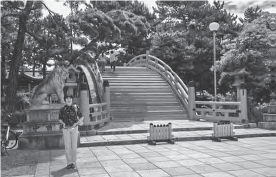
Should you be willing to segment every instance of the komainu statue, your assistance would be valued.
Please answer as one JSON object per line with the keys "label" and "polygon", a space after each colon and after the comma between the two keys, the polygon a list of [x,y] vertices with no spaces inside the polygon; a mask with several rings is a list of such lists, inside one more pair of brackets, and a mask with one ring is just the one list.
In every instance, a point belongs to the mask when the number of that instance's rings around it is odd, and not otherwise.
{"label": "komainu statue", "polygon": [[56,66],[54,70],[46,76],[46,77],[39,85],[35,86],[32,92],[30,102],[33,105],[39,105],[43,104],[44,99],[49,95],[54,93],[57,95],[59,104],[60,103],[65,103],[64,100],[64,96],[63,89],[65,80],[68,76],[68,70],[63,66]]}

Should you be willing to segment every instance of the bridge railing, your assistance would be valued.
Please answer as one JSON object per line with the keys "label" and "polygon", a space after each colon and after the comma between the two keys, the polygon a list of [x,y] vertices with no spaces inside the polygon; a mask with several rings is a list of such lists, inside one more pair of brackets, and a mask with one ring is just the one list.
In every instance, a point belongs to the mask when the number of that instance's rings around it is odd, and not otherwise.
{"label": "bridge railing", "polygon": [[[84,65],[80,65],[77,67],[81,68],[84,74],[83,77],[86,77],[87,82],[84,82],[80,84],[80,104],[81,110],[84,116],[84,124],[80,127],[80,131],[84,131],[94,129],[94,128],[103,126],[106,123],[110,121],[110,92],[109,85],[108,81],[103,81],[102,77],[100,73],[96,64],[92,65],[93,64],[85,66]],[[93,104],[89,104],[89,98],[91,98]],[[86,79],[82,78],[81,80],[83,81]]]}
{"label": "bridge railing", "polygon": [[179,99],[184,107],[188,110],[188,88],[175,72],[165,63],[161,60],[156,57],[151,55],[150,56],[148,52],[145,54],[139,55],[135,57],[128,62],[126,66],[140,66],[148,68],[160,74],[168,83],[171,87],[173,91]]}
{"label": "bridge railing", "polygon": [[99,104],[89,104],[89,123],[87,124],[91,125],[95,125],[101,123],[108,122],[110,120],[108,107],[108,103],[101,103]]}
{"label": "bridge railing", "polygon": [[203,119],[207,121],[214,122],[225,121],[229,121],[233,123],[241,123],[246,122],[248,121],[247,110],[247,93],[245,88],[241,89],[238,94],[240,95],[240,100],[236,102],[232,102],[204,101],[196,101],[195,98],[195,90],[194,83],[190,81],[189,86],[189,109],[188,107],[189,118],[192,120],[198,120]]}

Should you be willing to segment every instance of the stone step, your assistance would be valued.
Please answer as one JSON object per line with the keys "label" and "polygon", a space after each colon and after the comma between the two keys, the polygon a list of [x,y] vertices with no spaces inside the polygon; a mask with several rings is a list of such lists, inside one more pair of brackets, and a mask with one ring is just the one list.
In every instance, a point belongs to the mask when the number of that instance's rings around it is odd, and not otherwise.
{"label": "stone step", "polygon": [[122,82],[137,81],[148,81],[146,82],[151,81],[165,81],[162,78],[158,77],[134,77],[131,76],[127,77],[119,77],[105,78],[103,79],[110,81],[108,82],[118,81]]}
{"label": "stone step", "polygon": [[118,112],[131,113],[136,112],[141,113],[155,111],[159,111],[157,112],[164,111],[183,111],[183,108],[179,106],[178,107],[174,106],[162,106],[164,107],[160,106],[159,107],[157,106],[142,106],[138,105],[140,106],[133,106],[129,107],[125,106],[118,107],[118,106],[115,107],[111,106],[111,112]]}
{"label": "stone step", "polygon": [[111,107],[119,107],[134,106],[143,104],[143,106],[150,106],[167,107],[180,107],[179,102],[175,101],[176,102],[157,102],[159,101],[154,102],[138,101],[112,101],[111,103]]}
{"label": "stone step", "polygon": [[130,84],[117,84],[119,83],[110,85],[110,90],[113,90],[122,88],[125,89],[123,88],[136,89],[167,89],[171,90],[171,89],[168,85],[164,84],[160,85],[150,84],[147,83],[142,85],[140,84],[136,85],[132,84],[134,85]]}
{"label": "stone step", "polygon": [[124,84],[133,83],[166,83],[166,82],[161,80],[153,81],[155,80],[151,81],[146,80],[142,79],[144,80],[126,80],[123,82],[120,80],[109,80],[110,85],[112,82],[113,84],[118,83],[126,83]]}
{"label": "stone step", "polygon": [[[171,96],[172,97],[154,97],[154,96],[146,98],[142,98],[138,96],[135,97],[131,96],[120,97],[116,96],[112,96],[112,99],[113,97],[112,101],[110,102],[122,102],[126,104],[129,104],[126,102],[135,102],[133,103],[137,102],[141,102],[154,103],[161,103],[159,104],[166,103],[171,103],[173,102],[178,103],[178,100],[175,98]],[[113,100],[113,99],[115,99],[119,98],[118,99],[120,100]]]}
{"label": "stone step", "polygon": [[135,88],[137,89],[127,87],[125,88],[114,88],[110,89],[110,91],[111,95],[115,93],[121,93],[121,95],[123,94],[134,93],[132,94],[138,93],[136,94],[141,93],[152,94],[154,95],[158,93],[164,93],[164,91],[167,95],[169,94],[173,95],[173,94],[170,88]]}
{"label": "stone step", "polygon": [[136,86],[139,87],[147,87],[145,88],[150,87],[148,88],[155,86],[155,87],[159,86],[160,87],[164,87],[164,86],[168,88],[168,87],[167,83],[163,82],[154,83],[150,82],[147,83],[147,82],[121,82],[113,83],[115,82],[110,82],[109,84],[110,88],[123,87],[121,88],[128,87]]}
{"label": "stone step", "polygon": [[173,110],[167,111],[169,110],[162,110],[164,111],[160,110],[156,111],[152,110],[147,111],[135,110],[130,110],[129,112],[118,110],[114,111],[111,111],[111,115],[115,117],[115,118],[119,116],[117,115],[128,116],[130,117],[135,115],[135,117],[143,117],[151,115],[169,116],[179,115],[186,114],[186,111],[182,110]]}

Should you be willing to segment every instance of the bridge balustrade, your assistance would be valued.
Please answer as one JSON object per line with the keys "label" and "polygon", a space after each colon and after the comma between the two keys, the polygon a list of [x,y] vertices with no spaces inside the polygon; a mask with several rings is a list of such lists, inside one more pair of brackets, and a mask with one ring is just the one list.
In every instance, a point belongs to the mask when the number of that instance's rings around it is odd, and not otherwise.
{"label": "bridge balustrade", "polygon": [[195,92],[194,83],[190,81],[189,86],[189,108],[188,110],[189,114],[189,118],[193,120],[198,120],[203,119],[207,121],[217,122],[222,121],[229,121],[235,123],[244,123],[248,121],[247,110],[247,92],[245,88],[241,89],[239,93],[237,94],[240,94],[240,101],[235,102],[207,101],[196,101],[195,98]]}
{"label": "bridge balustrade", "polygon": [[146,54],[139,55],[130,60],[127,64],[127,66],[140,66],[145,67],[154,71],[160,74],[168,83],[171,87],[173,91],[176,95],[180,101],[183,106],[187,109],[188,109],[188,88],[175,72],[164,62],[156,57],[151,55],[150,56],[148,51]]}

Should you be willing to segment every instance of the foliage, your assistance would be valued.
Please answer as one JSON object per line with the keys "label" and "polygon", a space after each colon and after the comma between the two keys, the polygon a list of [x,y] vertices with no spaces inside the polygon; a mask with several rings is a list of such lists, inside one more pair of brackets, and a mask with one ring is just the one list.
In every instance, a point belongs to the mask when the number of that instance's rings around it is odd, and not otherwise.
{"label": "foliage", "polygon": [[[40,2],[27,1],[25,6],[23,2],[17,1],[8,1],[2,2],[1,0],[1,9],[3,12],[3,14],[1,14],[1,21],[5,19],[5,18],[9,18],[11,17],[15,18],[14,23],[15,21],[16,25],[12,24],[11,26],[15,27],[14,29],[17,29],[17,36],[15,41],[11,41],[13,46],[10,65],[10,69],[8,82],[7,87],[7,97],[10,99],[6,99],[6,104],[9,111],[13,111],[14,110],[15,100],[18,84],[17,80],[18,78],[18,73],[20,65],[22,60],[22,56],[26,31],[26,25],[31,14],[37,11],[37,13],[41,12],[42,8],[42,6]],[[9,35],[8,30],[5,30],[6,34],[3,35]],[[16,28],[17,24],[19,28]],[[2,36],[3,36],[2,30],[1,32]],[[12,20],[9,21],[12,22]]]}
{"label": "foliage", "polygon": [[31,23],[28,24],[27,29],[28,34],[25,41],[25,50],[26,56],[22,59],[26,60],[24,61],[28,60],[27,63],[31,63],[35,65],[40,64],[43,66],[43,73],[44,79],[46,76],[46,67],[48,60],[52,59],[53,60],[59,61],[63,58],[68,58],[69,48],[70,41],[68,37],[70,33],[70,31],[65,22],[62,16],[57,14],[51,15],[51,14],[41,19],[32,19]]}
{"label": "foliage", "polygon": [[241,32],[237,38],[235,39],[236,43],[232,49],[226,50],[221,59],[217,64],[217,70],[221,73],[221,77],[218,84],[226,84],[229,86],[233,83],[233,79],[235,75],[242,75],[246,76],[246,87],[249,92],[257,87],[265,87],[265,74],[268,70],[266,65],[264,61],[264,58],[268,52],[269,47],[268,42],[268,35],[264,19],[257,19],[249,23],[245,23]]}
{"label": "foliage", "polygon": [[142,2],[140,2],[136,0],[132,1],[92,1],[90,2],[93,6],[94,7],[100,10],[105,13],[107,13],[115,9],[118,10],[127,11],[139,16],[144,16],[148,21],[152,21],[157,17],[152,13],[151,13],[147,6]]}
{"label": "foliage", "polygon": [[250,23],[254,20],[261,16],[261,14],[262,10],[258,7],[260,6],[256,6],[256,8],[250,7],[247,8],[244,13],[244,19],[239,20],[243,23],[246,22]]}
{"label": "foliage", "polygon": [[[132,1],[91,1],[94,7],[102,11],[111,17],[122,32],[121,39],[117,41],[120,45],[120,47],[125,48],[126,53],[119,58],[125,62],[128,62],[132,57],[137,55],[146,53],[147,50],[149,50],[151,43],[150,44],[151,38],[149,34],[154,30],[154,26],[156,17],[154,13],[151,13],[146,5],[142,2],[136,0]],[[101,47],[100,51],[105,51],[109,49],[112,49],[111,44],[106,47]],[[133,33],[137,28],[137,32]],[[119,47],[112,47],[117,48]]]}
{"label": "foliage", "polygon": [[[248,96],[248,100],[247,104],[248,108],[248,116],[249,122],[256,123],[261,122],[263,119],[263,113],[267,113],[268,111],[268,104],[264,102],[262,103],[258,102],[256,98],[252,95],[249,94]],[[263,101],[265,101],[264,99]]]}
{"label": "foliage", "polygon": [[31,104],[30,104],[29,100],[30,96],[30,94],[31,93],[27,92],[18,91],[16,95],[16,101],[17,99],[16,103],[15,108],[16,106],[16,110],[23,110],[29,108]]}
{"label": "foliage", "polygon": [[74,14],[69,16],[69,21],[73,31],[73,36],[72,38],[74,43],[81,45],[83,48],[82,50],[78,52],[74,52],[74,57],[72,57],[71,62],[71,63],[80,55],[84,52],[90,51],[90,52],[94,53],[98,53],[98,49],[97,42],[113,43],[119,39],[120,39],[121,33],[120,29],[116,26],[111,18],[101,11],[100,10],[88,8],[84,11],[79,11]]}
{"label": "foliage", "polygon": [[[168,64],[181,77],[183,81],[187,83],[192,80],[196,82],[198,90],[207,90],[208,92],[212,92],[213,84],[213,74],[210,69],[213,64],[213,45],[212,34],[209,29],[209,24],[215,21],[220,24],[220,28],[217,34],[216,43],[219,44],[222,37],[233,38],[237,36],[241,28],[240,24],[236,23],[237,17],[227,12],[223,7],[224,4],[215,1],[213,6],[204,1],[157,1],[157,9],[154,11],[159,14],[159,23],[153,36],[151,51],[152,54],[158,57]],[[221,48],[216,48],[217,52],[216,58],[219,58],[220,53],[218,52]]]}

